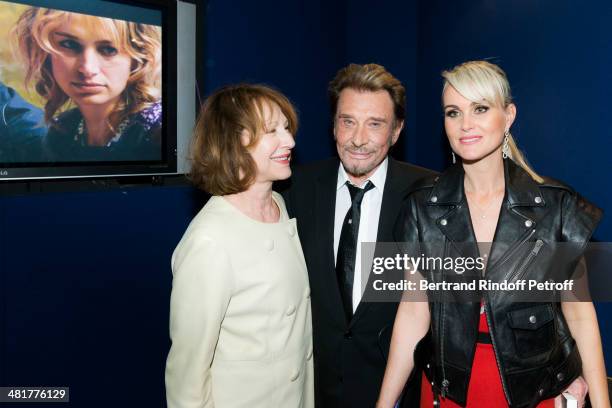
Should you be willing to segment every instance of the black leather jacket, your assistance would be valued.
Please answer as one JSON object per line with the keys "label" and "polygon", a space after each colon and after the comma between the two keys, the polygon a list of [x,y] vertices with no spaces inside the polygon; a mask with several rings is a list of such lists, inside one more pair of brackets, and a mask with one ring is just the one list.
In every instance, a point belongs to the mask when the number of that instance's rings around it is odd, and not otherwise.
{"label": "black leather jacket", "polygon": [[[539,251],[540,247],[562,242],[571,242],[583,249],[601,217],[601,211],[568,187],[556,181],[545,179],[544,183],[538,184],[520,167],[507,158],[504,162],[506,190],[489,259],[485,277],[493,281],[502,281],[519,268],[524,278],[544,281],[548,278],[545,265],[553,261],[551,251]],[[515,302],[507,292],[481,292],[491,337],[506,399],[511,407],[533,407],[540,401],[560,394],[581,372],[581,359],[558,302],[538,303]],[[465,257],[465,246],[476,257],[478,253],[463,187],[463,168],[459,164],[453,166],[439,177],[425,181],[405,199],[403,216],[396,228],[395,238],[399,242],[419,242],[421,252],[426,256],[456,257],[460,246]],[[480,306],[477,302],[437,302],[430,299],[431,321],[430,332],[416,350],[428,349],[415,357],[423,362],[423,367],[436,392],[462,405],[466,403],[468,387],[477,338]],[[576,256],[555,273],[570,277],[582,253],[576,252]],[[422,271],[429,281],[444,279],[443,271]]]}

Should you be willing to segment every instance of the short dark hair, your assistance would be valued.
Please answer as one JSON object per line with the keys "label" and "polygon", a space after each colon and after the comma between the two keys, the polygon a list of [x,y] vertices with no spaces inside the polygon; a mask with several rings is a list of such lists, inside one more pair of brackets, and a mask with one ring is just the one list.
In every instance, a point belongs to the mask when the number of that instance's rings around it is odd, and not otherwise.
{"label": "short dark hair", "polygon": [[376,64],[351,64],[338,71],[335,77],[330,83],[328,89],[332,116],[335,117],[340,94],[344,89],[349,88],[361,91],[377,92],[382,90],[387,91],[393,101],[395,120],[405,121],[405,89],[401,82],[390,73],[383,66]]}
{"label": "short dark hair", "polygon": [[[224,195],[238,193],[246,190],[254,181],[257,169],[248,149],[256,144],[265,130],[264,104],[277,105],[288,120],[290,134],[295,135],[298,125],[297,115],[291,102],[281,93],[265,85],[249,84],[238,84],[224,87],[211,94],[206,100],[201,110],[195,128],[191,148],[191,158],[192,162],[190,178],[196,186],[214,195]],[[243,145],[242,136],[245,130],[250,138],[248,145]]]}

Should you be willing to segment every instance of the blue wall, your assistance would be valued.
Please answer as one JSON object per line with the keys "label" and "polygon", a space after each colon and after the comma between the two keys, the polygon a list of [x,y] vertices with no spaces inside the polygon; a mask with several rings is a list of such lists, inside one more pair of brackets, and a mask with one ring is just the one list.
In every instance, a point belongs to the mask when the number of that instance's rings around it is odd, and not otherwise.
{"label": "blue wall", "polygon": [[168,346],[168,305],[171,280],[169,261],[173,249],[193,213],[193,192],[184,188],[135,188],[103,192],[50,194],[5,198],[0,199],[0,290],[1,312],[0,385],[26,385],[69,386],[72,405],[81,407],[140,406],[160,406],[164,396],[163,370]]}
{"label": "blue wall", "polygon": [[[441,171],[446,166],[449,153],[442,131],[440,71],[466,59],[493,57],[508,71],[518,106],[518,117],[514,132],[536,170],[566,181],[612,215],[612,197],[607,184],[611,161],[606,159],[610,134],[606,111],[610,86],[612,30],[603,25],[612,17],[608,1],[591,2],[590,8],[582,8],[570,1],[518,0],[513,2],[476,0],[471,2],[379,0],[374,6],[365,0],[326,2],[272,0],[265,2],[211,0],[206,7],[205,56],[202,66],[207,93],[224,84],[241,81],[264,82],[278,87],[294,101],[300,113],[301,124],[296,148],[298,161],[305,162],[330,156],[333,152],[326,88],[337,69],[350,62],[380,62],[405,83],[408,91],[408,123],[395,155]],[[105,192],[49,193],[0,198],[0,385],[70,385],[73,406],[164,406],[163,372],[168,346],[168,308],[171,279],[168,259],[186,226],[203,201],[203,195],[187,187],[146,187],[117,189]],[[612,337],[611,312],[607,306],[599,309],[602,328],[608,341]],[[607,216],[597,233],[598,240],[612,240],[612,216]],[[606,344],[607,354],[612,356],[612,344]]]}

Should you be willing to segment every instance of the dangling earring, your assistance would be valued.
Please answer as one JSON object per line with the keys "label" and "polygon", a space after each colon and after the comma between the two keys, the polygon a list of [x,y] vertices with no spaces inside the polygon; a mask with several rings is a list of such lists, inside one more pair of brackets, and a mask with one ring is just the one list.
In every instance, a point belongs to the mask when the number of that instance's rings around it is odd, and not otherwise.
{"label": "dangling earring", "polygon": [[456,164],[456,157],[454,151],[451,151],[452,157],[452,163],[455,164]]}
{"label": "dangling earring", "polygon": [[504,138],[503,142],[502,153],[503,159],[507,159],[511,154],[509,146],[509,137],[510,133],[507,129],[504,134]]}

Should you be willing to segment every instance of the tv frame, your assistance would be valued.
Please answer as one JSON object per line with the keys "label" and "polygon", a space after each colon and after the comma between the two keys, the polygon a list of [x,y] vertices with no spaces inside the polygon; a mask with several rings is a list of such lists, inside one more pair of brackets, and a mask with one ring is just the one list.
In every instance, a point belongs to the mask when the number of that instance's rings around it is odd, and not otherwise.
{"label": "tv frame", "polygon": [[[0,163],[0,181],[17,181],[61,179],[103,178],[177,175],[177,166],[186,169],[184,164],[178,164],[177,157],[177,139],[186,137],[177,131],[178,98],[177,93],[178,76],[177,72],[178,56],[177,32],[178,28],[177,14],[178,0],[103,0],[109,2],[153,9],[160,10],[162,14],[162,132],[161,161],[141,161],[119,162],[114,161],[102,162],[48,162],[26,163]],[[181,3],[192,4],[196,9],[196,14],[199,15],[197,2],[186,0]],[[199,40],[196,36],[195,41],[196,49]],[[186,157],[182,157],[180,162],[184,162]],[[196,23],[200,23],[200,19],[196,19]],[[191,99],[195,101],[195,94]],[[195,111],[193,115],[195,121]]]}

